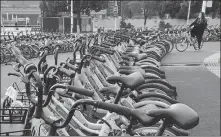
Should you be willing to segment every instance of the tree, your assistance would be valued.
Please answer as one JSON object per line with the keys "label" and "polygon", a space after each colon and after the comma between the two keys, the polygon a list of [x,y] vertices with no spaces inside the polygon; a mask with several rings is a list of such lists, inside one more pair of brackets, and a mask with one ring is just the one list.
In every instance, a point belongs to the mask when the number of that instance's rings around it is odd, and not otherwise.
{"label": "tree", "polygon": [[42,12],[43,10],[43,16],[47,16],[45,15],[48,11],[48,9],[46,0],[42,0],[40,3],[39,7],[41,10]]}
{"label": "tree", "polygon": [[220,8],[221,4],[220,6],[220,1],[213,1],[212,7],[210,7],[206,9],[206,14],[209,14],[213,17],[211,18],[220,17]]}
{"label": "tree", "polygon": [[186,18],[188,14],[187,10],[188,12],[188,3],[184,1],[184,3],[183,1],[180,5],[181,7],[179,11],[176,15],[176,18],[181,19],[186,19]]}
{"label": "tree", "polygon": [[82,28],[81,25],[81,16],[79,15],[84,14],[90,15],[90,11],[95,10],[93,11],[98,12],[103,9],[107,8],[107,1],[92,1],[80,0],[76,0],[72,3],[74,4],[73,7],[73,11],[77,16],[78,24],[77,22],[78,29],[81,33]]}
{"label": "tree", "polygon": [[[73,14],[74,12],[77,16],[78,24],[80,32],[81,32],[81,19],[80,15],[83,14],[85,14],[90,15],[90,11],[93,10],[96,12],[98,12],[103,9],[107,8],[107,1],[96,1],[78,0],[74,0],[73,3]],[[68,2],[65,0],[64,1],[58,0],[51,1],[47,0],[42,0],[40,3],[40,9],[45,12],[47,17],[57,17],[59,12],[66,12],[71,11],[66,7],[71,7],[70,2],[70,0]]]}
{"label": "tree", "polygon": [[161,5],[161,9],[160,14],[162,18],[165,14],[170,14],[171,17],[174,18],[176,14],[177,13],[178,13],[180,9],[180,4],[183,2],[181,1],[163,1],[163,3]]}
{"label": "tree", "polygon": [[142,2],[138,1],[131,1],[133,2],[129,2],[128,5],[131,11],[132,16],[137,15],[135,14],[140,14],[142,11],[142,6],[143,8]]}
{"label": "tree", "polygon": [[143,4],[144,8],[143,6],[144,12],[144,26],[146,26],[146,21],[148,17],[158,16],[161,8],[162,7],[161,5],[162,1],[143,1]]}

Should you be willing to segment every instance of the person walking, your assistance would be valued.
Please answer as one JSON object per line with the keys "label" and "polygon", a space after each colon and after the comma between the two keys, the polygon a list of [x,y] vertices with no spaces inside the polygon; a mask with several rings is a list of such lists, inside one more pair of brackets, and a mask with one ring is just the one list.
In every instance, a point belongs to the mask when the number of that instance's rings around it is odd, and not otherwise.
{"label": "person walking", "polygon": [[200,12],[198,18],[189,26],[190,28],[193,27],[191,30],[191,37],[195,37],[197,38],[198,46],[199,50],[201,47],[202,37],[204,32],[207,27],[207,21],[205,17],[205,13],[204,12]]}

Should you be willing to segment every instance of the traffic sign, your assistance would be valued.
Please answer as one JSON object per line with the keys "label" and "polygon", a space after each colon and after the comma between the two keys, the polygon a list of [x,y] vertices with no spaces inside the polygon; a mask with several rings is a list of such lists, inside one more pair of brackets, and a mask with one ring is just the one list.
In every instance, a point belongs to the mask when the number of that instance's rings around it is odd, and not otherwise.
{"label": "traffic sign", "polygon": [[207,1],[206,6],[208,7],[212,7],[212,1]]}

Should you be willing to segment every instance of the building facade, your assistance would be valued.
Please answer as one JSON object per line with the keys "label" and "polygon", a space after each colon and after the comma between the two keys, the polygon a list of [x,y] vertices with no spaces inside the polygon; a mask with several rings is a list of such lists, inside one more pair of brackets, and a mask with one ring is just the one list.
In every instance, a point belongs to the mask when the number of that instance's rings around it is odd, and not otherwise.
{"label": "building facade", "polygon": [[35,25],[40,25],[40,21],[41,11],[39,7],[39,2],[41,1],[1,1],[1,25],[6,26],[13,26],[17,24],[18,26]]}

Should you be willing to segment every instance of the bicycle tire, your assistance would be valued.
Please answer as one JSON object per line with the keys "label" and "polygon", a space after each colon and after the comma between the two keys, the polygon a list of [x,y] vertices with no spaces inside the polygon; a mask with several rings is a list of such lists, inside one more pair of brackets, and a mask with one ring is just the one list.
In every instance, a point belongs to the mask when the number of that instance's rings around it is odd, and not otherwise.
{"label": "bicycle tire", "polygon": [[168,42],[168,43],[170,47],[168,51],[168,53],[172,52],[172,51],[174,48],[174,42],[175,41],[171,40],[166,39],[165,41]]}
{"label": "bicycle tire", "polygon": [[150,69],[155,71],[161,74],[164,74],[165,76],[165,72],[161,69],[157,67],[150,66],[146,66],[141,68],[145,70],[146,69]]}
{"label": "bicycle tire", "polygon": [[148,69],[150,70],[145,70],[145,73],[151,73],[156,75],[163,79],[165,79],[165,75],[163,74],[161,74],[153,70],[152,70]]}
{"label": "bicycle tire", "polygon": [[153,79],[151,80],[145,80],[145,83],[158,83],[163,85],[172,90],[176,91],[176,87],[171,85],[166,81],[161,79]]}
{"label": "bicycle tire", "polygon": [[160,93],[168,96],[173,99],[176,99],[177,97],[177,92],[166,87],[166,86],[156,83],[151,83],[147,84],[144,84],[138,87],[137,90],[139,93],[144,93],[141,91],[146,90],[148,91],[150,89],[157,89],[161,91],[163,93]]}
{"label": "bicycle tire", "polygon": [[[156,125],[151,125],[153,126],[147,127],[139,126],[134,129],[133,128],[132,134],[133,132],[135,136],[136,134],[137,133],[141,132],[143,135],[141,136],[155,136],[155,135],[157,132],[159,128],[160,124],[154,124]],[[171,128],[167,127],[164,132],[163,135],[164,136],[180,136],[182,135]],[[146,132],[148,133],[145,133]]]}
{"label": "bicycle tire", "polygon": [[[175,46],[177,50],[177,51],[182,52],[186,51],[187,47],[188,49],[189,44],[186,39],[187,38],[183,39],[181,43],[179,43],[181,45],[178,45],[178,44],[177,42]],[[181,49],[178,47],[181,46],[182,47],[183,46],[185,48]]]}

